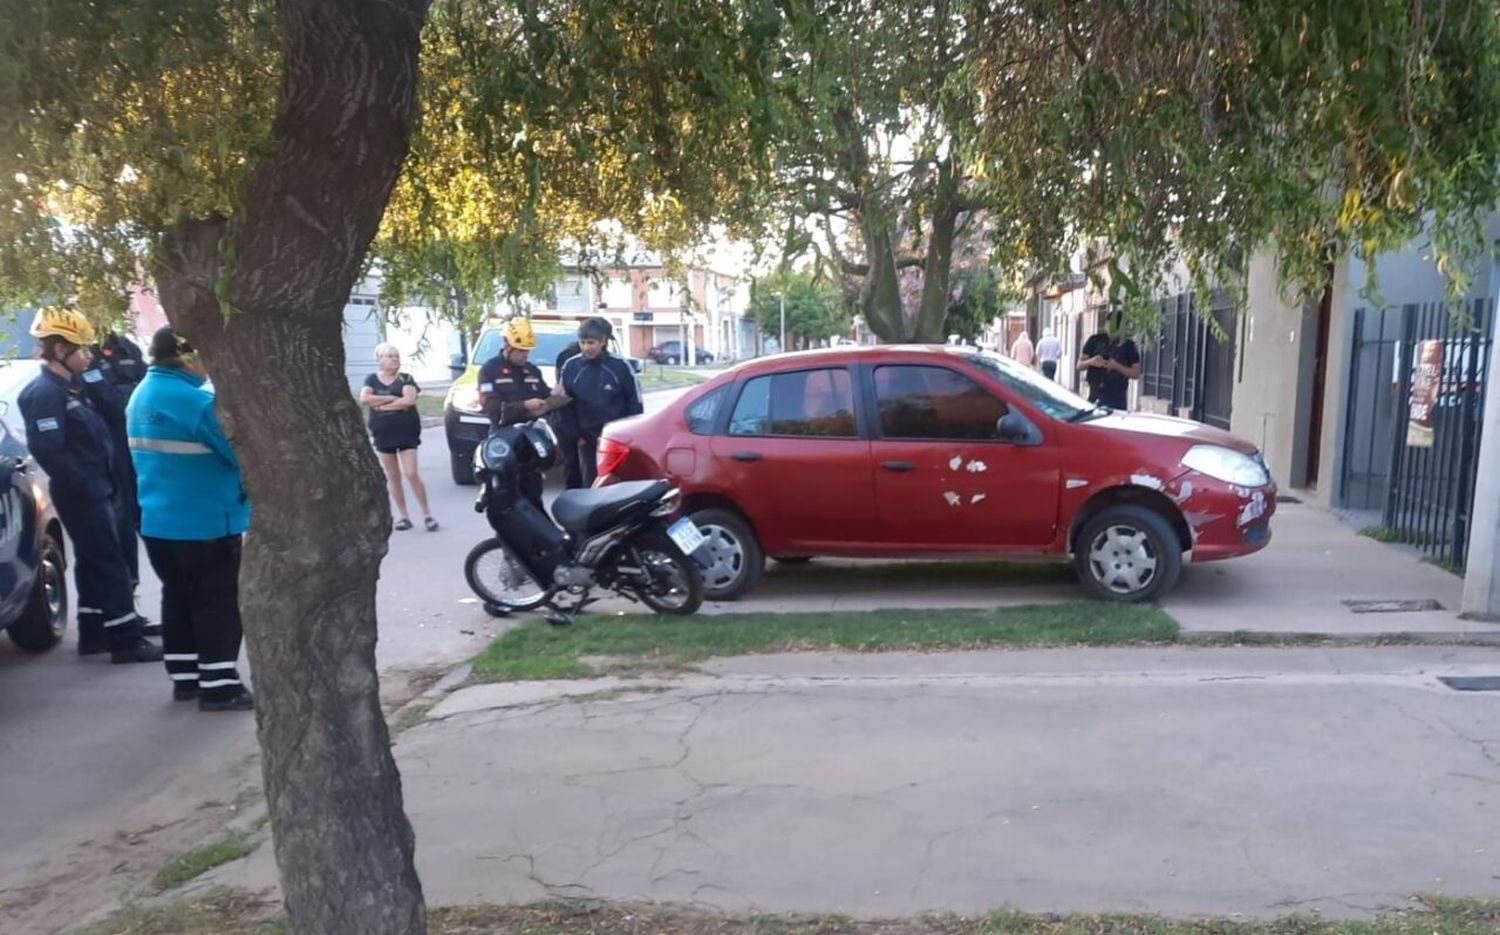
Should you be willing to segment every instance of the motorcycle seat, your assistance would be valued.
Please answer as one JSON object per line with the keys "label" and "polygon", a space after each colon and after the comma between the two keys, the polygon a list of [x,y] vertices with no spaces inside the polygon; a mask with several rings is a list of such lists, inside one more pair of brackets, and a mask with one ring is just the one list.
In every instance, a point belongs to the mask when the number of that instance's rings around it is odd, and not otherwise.
{"label": "motorcycle seat", "polygon": [[625,510],[639,503],[658,500],[671,489],[669,483],[663,480],[621,482],[600,488],[575,489],[564,491],[552,502],[552,513],[559,525],[573,535],[589,535],[607,528],[615,523]]}

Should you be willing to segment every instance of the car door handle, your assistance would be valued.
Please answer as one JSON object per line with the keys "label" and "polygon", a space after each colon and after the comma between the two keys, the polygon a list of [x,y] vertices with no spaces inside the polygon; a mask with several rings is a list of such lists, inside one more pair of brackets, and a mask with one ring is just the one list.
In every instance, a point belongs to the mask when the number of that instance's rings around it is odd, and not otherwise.
{"label": "car door handle", "polygon": [[914,462],[908,461],[891,460],[882,462],[881,467],[887,470],[899,472],[905,472],[914,470],[916,466]]}
{"label": "car door handle", "polygon": [[761,453],[748,451],[738,451],[731,454],[731,458],[737,461],[746,462],[754,462],[762,460],[763,456]]}

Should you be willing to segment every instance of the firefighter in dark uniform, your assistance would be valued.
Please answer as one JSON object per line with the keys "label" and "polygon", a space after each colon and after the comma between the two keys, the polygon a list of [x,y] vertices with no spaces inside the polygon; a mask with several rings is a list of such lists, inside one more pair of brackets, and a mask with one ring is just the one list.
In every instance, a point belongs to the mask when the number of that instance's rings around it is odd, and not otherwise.
{"label": "firefighter in dark uniform", "polygon": [[[108,426],[115,448],[113,453],[116,493],[116,518],[119,542],[134,585],[139,586],[139,549],[138,545],[139,513],[136,477],[129,449],[125,423],[125,407],[136,386],[145,375],[145,365],[141,350],[133,341],[111,331],[92,351],[92,360],[81,376],[83,389]],[[161,627],[144,618],[143,630],[148,635],[157,635]]]}
{"label": "firefighter in dark uniform", "polygon": [[79,653],[84,656],[109,650],[113,663],[161,661],[162,650],[142,635],[142,620],[134,608],[132,579],[120,545],[116,509],[117,470],[114,465],[114,445],[107,422],[86,393],[80,375],[88,369],[94,329],[82,315],[70,309],[48,308],[37,313],[30,332],[38,340],[43,364],[40,375],[21,392],[18,400],[33,457],[49,476],[52,501],[75,548],[74,576],[78,600]]}
{"label": "firefighter in dark uniform", "polygon": [[[90,370],[82,375],[88,390],[90,384],[90,372],[99,371],[104,382],[114,389],[120,403],[121,411],[146,373],[146,363],[141,348],[125,335],[110,330],[94,349]],[[134,580],[139,584],[137,536],[140,515],[135,474],[122,418],[117,424],[111,420],[110,427],[118,445],[116,466],[119,477],[120,499],[119,521],[121,542]]]}
{"label": "firefighter in dark uniform", "polygon": [[636,376],[626,361],[608,354],[606,346],[612,335],[612,328],[606,320],[597,317],[586,319],[577,329],[581,354],[567,362],[558,378],[564,392],[572,401],[579,432],[576,449],[584,486],[592,485],[597,473],[596,454],[599,435],[607,423],[644,412]]}
{"label": "firefighter in dark uniform", "polygon": [[[478,385],[481,408],[495,427],[532,420],[539,417],[545,410],[551,391],[538,368],[529,362],[529,353],[537,346],[534,330],[529,319],[517,317],[509,320],[502,331],[503,344],[500,353],[482,365],[478,375]],[[540,508],[544,477],[538,472],[531,477],[522,479],[522,491]]]}

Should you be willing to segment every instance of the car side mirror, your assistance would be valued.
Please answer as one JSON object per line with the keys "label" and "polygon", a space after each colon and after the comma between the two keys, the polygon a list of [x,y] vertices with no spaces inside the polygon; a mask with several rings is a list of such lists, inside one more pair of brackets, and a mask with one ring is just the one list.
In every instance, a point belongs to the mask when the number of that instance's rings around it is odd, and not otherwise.
{"label": "car side mirror", "polygon": [[462,375],[467,366],[467,361],[465,355],[461,354],[453,354],[450,358],[450,362],[449,366],[455,378]]}
{"label": "car side mirror", "polygon": [[997,421],[997,438],[1001,441],[1021,446],[1033,446],[1041,444],[1042,438],[1038,429],[1027,419],[1021,414],[1014,412],[1008,412]]}

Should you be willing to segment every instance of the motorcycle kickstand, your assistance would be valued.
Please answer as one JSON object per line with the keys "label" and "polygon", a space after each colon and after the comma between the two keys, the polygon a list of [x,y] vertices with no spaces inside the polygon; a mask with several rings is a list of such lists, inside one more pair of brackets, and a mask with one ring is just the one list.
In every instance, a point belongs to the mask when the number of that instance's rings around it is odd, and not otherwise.
{"label": "motorcycle kickstand", "polygon": [[549,609],[545,616],[547,623],[555,627],[562,627],[571,625],[573,620],[571,615],[554,607]]}

